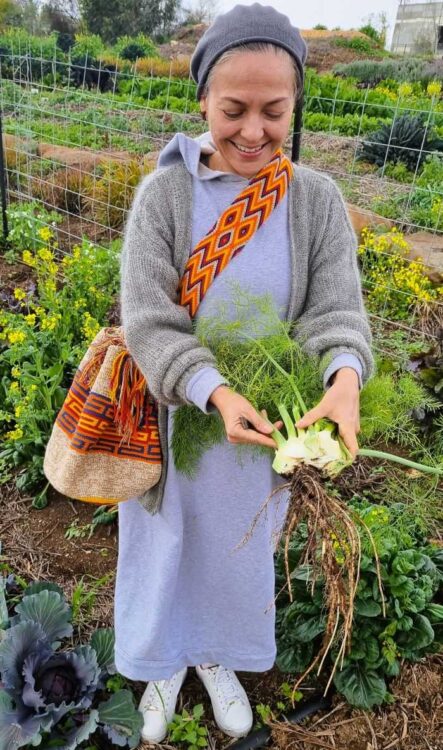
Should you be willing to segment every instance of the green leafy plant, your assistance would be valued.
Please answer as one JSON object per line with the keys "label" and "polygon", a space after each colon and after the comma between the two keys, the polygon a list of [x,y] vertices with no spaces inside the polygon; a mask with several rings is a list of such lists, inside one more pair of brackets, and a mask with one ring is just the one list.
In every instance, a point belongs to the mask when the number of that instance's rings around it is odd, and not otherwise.
{"label": "green leafy plant", "polygon": [[443,140],[432,134],[432,129],[422,122],[421,117],[411,117],[408,113],[396,118],[391,124],[385,124],[371,134],[370,139],[362,142],[356,157],[382,166],[388,161],[395,163],[400,161],[405,163],[409,170],[413,170],[420,166],[431,151],[443,151]]}
{"label": "green leafy plant", "polygon": [[73,59],[80,57],[88,56],[89,59],[95,59],[99,57],[99,55],[103,53],[105,48],[101,37],[95,34],[79,34],[81,33],[75,35],[75,43],[71,48],[71,54]]}
{"label": "green leafy plant", "polygon": [[102,734],[115,746],[134,748],[139,742],[142,717],[135,707],[132,693],[125,688],[112,693],[109,697],[106,693],[106,680],[115,673],[114,658],[114,631],[105,628],[94,631],[89,643],[70,649],[60,649],[63,640],[72,636],[71,610],[64,599],[63,591],[54,583],[36,582],[27,587],[20,602],[15,607],[15,614],[8,622],[0,646],[0,736],[5,750],[16,750],[21,747],[40,744],[44,747],[61,746],[74,749],[97,732]]}
{"label": "green leafy plant", "polygon": [[[119,247],[99,248],[86,240],[73,248],[72,254],[56,261],[56,249],[51,229],[44,227],[36,233],[44,244],[35,253],[25,250],[22,255],[24,262],[35,271],[35,284],[26,289],[17,286],[7,303],[11,309],[5,309],[0,316],[0,424],[2,431],[3,448],[0,456],[9,466],[20,469],[16,482],[20,489],[34,490],[41,486],[44,449],[50,434],[55,417],[63,402],[69,385],[87,344],[106,321],[106,315],[117,290],[118,277]],[[35,499],[36,507],[42,507],[46,501],[46,487]]]}
{"label": "green leafy plant", "polygon": [[389,79],[398,82],[419,82],[425,86],[435,78],[441,78],[442,72],[442,64],[440,59],[430,63],[422,58],[416,58],[408,56],[404,56],[399,59],[377,61],[365,60],[357,60],[347,64],[336,64],[333,70],[336,75],[352,78],[360,82],[374,86]]}
{"label": "green leafy plant", "polygon": [[8,224],[8,239],[9,249],[5,252],[3,257],[9,262],[16,262],[20,257],[22,252],[26,250],[35,251],[40,247],[44,246],[45,242],[39,235],[39,230],[46,227],[52,226],[53,227],[62,220],[61,216],[54,211],[48,211],[40,204],[34,202],[14,203],[9,206],[7,210]]}
{"label": "green leafy plant", "polygon": [[[111,572],[97,579],[89,575],[83,575],[75,586],[72,595],[72,621],[77,624],[86,620],[91,613],[96,601],[97,595],[100,591],[113,577],[115,573]],[[88,578],[88,583],[85,582]]]}
{"label": "green leafy plant", "polygon": [[374,53],[377,49],[377,45],[371,40],[360,37],[354,37],[350,39],[339,37],[337,37],[334,41],[335,46],[342,47],[350,49],[370,55]]}
{"label": "green leafy plant", "polygon": [[128,36],[120,37],[114,45],[113,49],[116,55],[128,60],[134,61],[138,58],[150,57],[154,57],[158,55],[157,49],[151,38],[141,33],[134,37]]}
{"label": "green leafy plant", "polygon": [[184,708],[181,714],[175,713],[172,721],[169,725],[169,741],[181,743],[190,750],[197,750],[208,746],[206,727],[202,726],[200,722],[204,713],[203,704],[199,704],[193,707],[191,714]]}
{"label": "green leafy plant", "polygon": [[[216,318],[199,319],[195,332],[202,343],[210,347],[216,358],[218,369],[234,390],[245,396],[258,411],[265,408],[272,423],[282,418],[289,424],[288,418],[281,406],[291,412],[295,389],[302,395],[304,405],[318,403],[322,394],[322,385],[319,375],[319,363],[315,357],[307,356],[297,338],[297,326],[280,321],[268,297],[250,299],[242,293],[243,303],[238,304],[234,321],[221,306]],[[425,404],[430,408],[438,408],[438,401],[425,391],[410,374],[381,373],[372,378],[361,391],[361,419],[362,431],[360,437],[362,455],[375,442],[398,442],[415,450],[423,448],[418,427],[410,415],[411,410]],[[181,406],[174,414],[174,425],[172,437],[172,451],[176,468],[189,476],[194,476],[201,456],[206,450],[224,439],[225,433],[222,421],[218,414],[204,415],[197,407]],[[297,410],[305,411],[299,400],[295,405]],[[256,339],[248,337],[257,332]]]}
{"label": "green leafy plant", "polygon": [[425,273],[425,267],[421,259],[411,260],[408,255],[409,246],[405,237],[394,227],[389,232],[377,235],[366,227],[362,231],[358,252],[363,268],[363,284],[367,291],[368,306],[372,311],[394,320],[408,320],[418,306],[425,303],[431,308],[438,310],[442,300],[442,288],[434,285]]}
{"label": "green leafy plant", "polygon": [[[369,710],[389,698],[387,680],[399,674],[401,659],[416,661],[428,652],[438,650],[443,642],[443,608],[436,599],[443,583],[443,557],[441,549],[428,543],[414,517],[405,512],[405,506],[400,503],[387,507],[374,504],[355,496],[349,507],[363,523],[359,528],[362,544],[361,572],[357,592],[350,650],[333,679],[336,687],[352,705]],[[320,579],[312,586],[312,571],[301,558],[307,531],[302,525],[294,534],[290,543],[289,557],[294,596],[292,603],[282,588],[277,601],[277,664],[283,672],[303,673],[315,654],[325,630],[324,597],[323,583]],[[277,558],[277,584],[281,588],[286,580],[284,557],[281,551]],[[334,642],[328,665],[332,662],[339,646]],[[343,558],[344,550],[337,544],[336,551],[338,562]]]}

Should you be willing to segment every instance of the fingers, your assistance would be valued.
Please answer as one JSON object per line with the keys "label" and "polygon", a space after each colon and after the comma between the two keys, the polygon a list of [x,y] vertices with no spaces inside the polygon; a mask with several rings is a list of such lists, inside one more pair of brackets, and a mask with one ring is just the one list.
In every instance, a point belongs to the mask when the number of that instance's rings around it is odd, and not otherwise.
{"label": "fingers", "polygon": [[353,458],[355,458],[358,452],[359,448],[356,436],[355,426],[350,423],[341,423],[339,426],[339,433],[343,441],[350,452]]}
{"label": "fingers", "polygon": [[273,448],[277,447],[273,438],[269,436],[275,427],[267,418],[265,410],[260,413],[265,415],[261,416],[254,410],[248,410],[247,416],[241,415],[236,418],[231,426],[227,431],[227,436],[228,442],[235,443],[245,443]]}
{"label": "fingers", "polygon": [[321,402],[317,406],[305,413],[305,414],[301,419],[296,422],[296,428],[306,428],[320,419],[326,416],[326,411]]}

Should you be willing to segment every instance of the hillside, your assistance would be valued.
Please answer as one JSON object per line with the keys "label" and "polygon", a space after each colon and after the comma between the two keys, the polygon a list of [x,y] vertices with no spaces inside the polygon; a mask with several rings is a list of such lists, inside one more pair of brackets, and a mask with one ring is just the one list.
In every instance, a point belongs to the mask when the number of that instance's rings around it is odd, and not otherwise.
{"label": "hillside", "polygon": [[[308,52],[307,65],[320,73],[330,72],[337,63],[348,63],[356,60],[369,58],[368,52],[336,45],[342,40],[360,39],[371,44],[371,40],[365,35],[355,30],[344,31],[340,30],[316,30],[308,29],[301,32],[308,45]],[[186,58],[191,56],[196,44],[206,29],[207,24],[198,24],[193,26],[187,26],[180,28],[169,42],[159,46],[160,55],[168,60],[172,58]],[[374,45],[374,51],[377,56],[383,54],[381,50]]]}

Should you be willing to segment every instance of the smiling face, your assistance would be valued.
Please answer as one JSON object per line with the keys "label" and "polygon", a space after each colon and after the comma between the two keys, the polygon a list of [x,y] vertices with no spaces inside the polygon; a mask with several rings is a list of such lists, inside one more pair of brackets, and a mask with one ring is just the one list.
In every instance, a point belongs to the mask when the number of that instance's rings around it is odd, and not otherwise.
{"label": "smiling face", "polygon": [[289,54],[277,54],[274,50],[267,52],[241,51],[216,65],[212,72],[208,93],[200,99],[200,110],[205,113],[215,146],[217,150],[209,159],[209,168],[238,174],[250,180],[271,158],[277,149],[282,146],[288,134],[295,100],[295,73]]}

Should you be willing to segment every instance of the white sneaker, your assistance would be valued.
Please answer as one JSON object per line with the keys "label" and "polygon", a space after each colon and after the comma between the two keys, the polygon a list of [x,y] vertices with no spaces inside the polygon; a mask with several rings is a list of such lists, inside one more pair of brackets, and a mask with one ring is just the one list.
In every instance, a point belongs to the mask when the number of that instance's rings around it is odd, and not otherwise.
{"label": "white sneaker", "polygon": [[168,724],[172,721],[176,706],[178,695],[187,673],[187,668],[185,667],[168,680],[152,681],[148,682],[147,686],[141,698],[138,710],[142,713],[144,720],[144,725],[141,732],[141,736],[143,740],[153,742],[160,742],[166,737],[168,730]]}
{"label": "white sneaker", "polygon": [[211,699],[215,720],[219,728],[229,736],[237,738],[247,735],[252,727],[253,723],[253,713],[247,696],[234,671],[226,668],[221,665],[210,667],[203,669],[199,664],[196,668],[197,675],[203,683]]}

